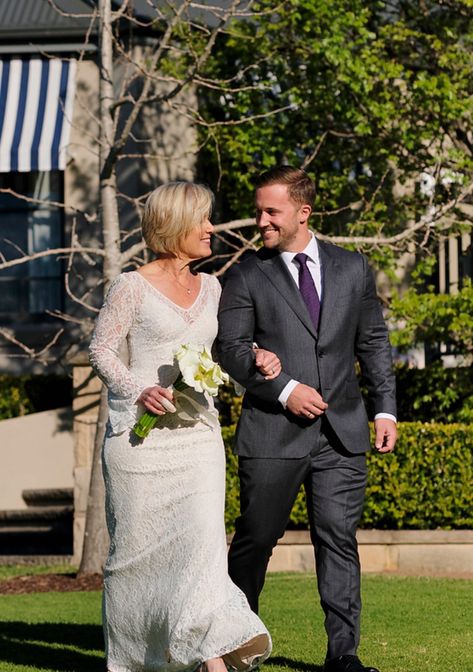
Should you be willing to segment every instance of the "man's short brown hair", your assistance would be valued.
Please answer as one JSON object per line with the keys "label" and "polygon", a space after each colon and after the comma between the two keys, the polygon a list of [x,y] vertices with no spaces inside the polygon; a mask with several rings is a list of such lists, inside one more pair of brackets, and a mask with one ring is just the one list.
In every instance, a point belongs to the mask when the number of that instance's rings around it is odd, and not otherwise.
{"label": "man's short brown hair", "polygon": [[282,184],[287,186],[289,197],[299,206],[308,204],[313,207],[315,196],[315,185],[313,181],[304,170],[287,165],[281,165],[273,168],[260,174],[255,183],[256,189],[275,184]]}

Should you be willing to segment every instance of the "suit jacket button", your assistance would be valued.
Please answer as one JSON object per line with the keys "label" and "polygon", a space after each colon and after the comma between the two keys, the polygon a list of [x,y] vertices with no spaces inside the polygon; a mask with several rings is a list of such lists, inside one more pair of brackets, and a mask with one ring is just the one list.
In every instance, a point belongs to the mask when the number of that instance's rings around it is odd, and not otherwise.
{"label": "suit jacket button", "polygon": [[319,349],[318,355],[321,359],[324,355],[324,351],[320,350]]}

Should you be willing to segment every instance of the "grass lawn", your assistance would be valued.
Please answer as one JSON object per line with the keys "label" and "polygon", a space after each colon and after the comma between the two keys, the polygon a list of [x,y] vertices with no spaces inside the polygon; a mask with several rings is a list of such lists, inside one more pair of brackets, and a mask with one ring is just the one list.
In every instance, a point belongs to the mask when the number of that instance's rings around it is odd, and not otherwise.
{"label": "grass lawn", "polygon": [[52,566],[32,565],[28,566],[22,565],[11,566],[5,565],[6,566],[0,565],[0,580],[7,579],[18,576],[43,574],[46,573],[61,573],[76,572],[78,569],[68,565],[58,565]]}
{"label": "grass lawn", "polygon": [[[383,672],[473,672],[473,624],[470,606],[473,600],[473,581],[461,580],[404,578],[392,576],[364,576],[363,581],[363,598],[364,606],[360,657],[367,663],[377,666]],[[96,592],[82,593],[69,592],[21,595],[0,595],[0,672],[104,672],[101,623],[101,594]],[[292,574],[269,574],[263,596],[261,614],[272,634],[274,643],[273,655],[261,670],[269,672],[321,672],[325,649],[325,634],[313,576]],[[3,570],[0,579],[12,574]]]}

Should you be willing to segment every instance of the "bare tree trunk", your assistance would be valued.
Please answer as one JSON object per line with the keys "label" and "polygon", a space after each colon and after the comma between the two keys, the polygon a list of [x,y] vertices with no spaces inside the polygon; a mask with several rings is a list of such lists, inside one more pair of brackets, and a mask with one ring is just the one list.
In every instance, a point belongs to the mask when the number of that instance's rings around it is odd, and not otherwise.
{"label": "bare tree trunk", "polygon": [[119,216],[117,198],[116,161],[109,159],[113,156],[115,143],[115,126],[112,111],[114,100],[113,75],[113,52],[111,6],[111,0],[99,0],[101,22],[100,77],[100,118],[101,122],[100,137],[100,195],[101,213],[105,255],[104,260],[104,277],[105,291],[121,270],[121,253]]}
{"label": "bare tree trunk", "polygon": [[[111,7],[111,0],[100,0],[101,41],[100,52],[100,116],[101,120],[100,137],[100,199],[104,249],[104,287],[105,293],[115,277],[120,273],[122,265],[120,243],[120,233],[115,165],[114,161],[107,161],[114,146],[114,121],[111,110],[114,99],[113,82],[113,57]],[[107,393],[104,387],[101,394],[99,413],[94,447],[94,451],[86,519],[86,525],[82,558],[79,573],[102,573],[109,542],[105,518],[105,497],[102,470],[101,454],[108,414]]]}
{"label": "bare tree trunk", "polygon": [[109,542],[105,518],[105,497],[102,470],[101,452],[108,415],[107,391],[104,385],[101,390],[99,411],[95,439],[87,508],[86,524],[82,557],[78,574],[102,573],[108,550]]}

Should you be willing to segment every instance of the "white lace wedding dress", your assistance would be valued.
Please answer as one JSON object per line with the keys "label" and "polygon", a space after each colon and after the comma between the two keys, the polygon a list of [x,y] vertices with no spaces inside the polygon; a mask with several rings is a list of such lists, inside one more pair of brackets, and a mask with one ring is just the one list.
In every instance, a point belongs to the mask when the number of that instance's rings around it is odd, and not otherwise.
{"label": "white lace wedding dress", "polygon": [[[223,445],[217,421],[209,422],[209,414],[216,416],[212,398],[193,392],[194,400],[208,408],[201,418],[189,402],[181,415],[166,413],[144,441],[139,439],[130,431],[141,412],[135,402],[144,388],[158,383],[163,386],[171,385],[179,374],[172,352],[183,343],[206,344],[210,348],[217,332],[217,309],[220,291],[218,279],[202,273],[200,293],[190,309],[183,309],[164,296],[137,271],[120,274],[113,283],[98,318],[90,349],[91,364],[109,389],[109,422],[103,453],[107,521],[111,539],[110,551],[104,574],[104,628],[108,669],[112,672],[143,672],[193,670],[204,660],[228,654],[227,664],[246,669],[270,655],[271,641],[263,622],[249,608],[246,598],[228,577],[224,520],[225,461]],[[128,346],[128,364],[121,362],[120,347],[125,339]]]}

